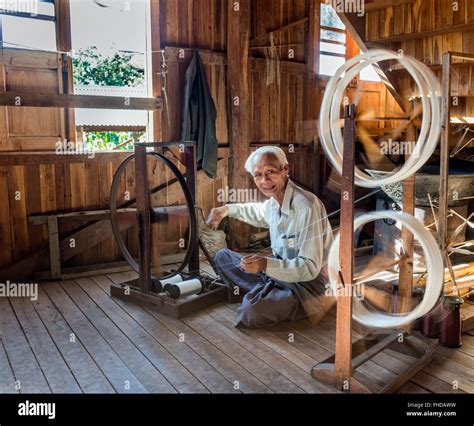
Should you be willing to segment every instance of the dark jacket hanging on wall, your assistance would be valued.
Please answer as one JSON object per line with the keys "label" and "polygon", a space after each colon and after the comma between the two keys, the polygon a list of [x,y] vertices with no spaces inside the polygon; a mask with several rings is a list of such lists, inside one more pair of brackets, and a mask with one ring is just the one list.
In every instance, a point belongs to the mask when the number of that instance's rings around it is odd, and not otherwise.
{"label": "dark jacket hanging on wall", "polygon": [[193,57],[186,72],[185,80],[182,133],[181,139],[184,141],[197,141],[197,162],[209,177],[215,178],[217,170],[218,148],[218,142],[216,136],[216,108],[211,95],[203,65],[197,51],[194,51]]}

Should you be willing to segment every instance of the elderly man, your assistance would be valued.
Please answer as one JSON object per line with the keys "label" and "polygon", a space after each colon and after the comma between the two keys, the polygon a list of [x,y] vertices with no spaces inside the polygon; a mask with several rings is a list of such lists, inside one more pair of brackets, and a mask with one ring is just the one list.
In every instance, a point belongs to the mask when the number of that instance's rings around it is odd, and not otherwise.
{"label": "elderly man", "polygon": [[294,320],[309,316],[321,317],[334,301],[332,297],[325,295],[325,275],[323,271],[328,251],[332,242],[332,230],[322,203],[315,195],[298,187],[289,178],[289,167],[285,153],[278,147],[261,147],[251,154],[244,167],[252,175],[257,188],[269,199],[261,203],[232,204],[213,209],[210,214],[207,223],[212,226],[218,226],[222,219],[228,216],[258,227],[269,228],[273,257],[254,255],[244,257],[227,249],[221,250],[216,254],[215,263],[219,274],[234,295],[245,294],[237,315],[237,324],[253,328],[272,325],[285,320]]}

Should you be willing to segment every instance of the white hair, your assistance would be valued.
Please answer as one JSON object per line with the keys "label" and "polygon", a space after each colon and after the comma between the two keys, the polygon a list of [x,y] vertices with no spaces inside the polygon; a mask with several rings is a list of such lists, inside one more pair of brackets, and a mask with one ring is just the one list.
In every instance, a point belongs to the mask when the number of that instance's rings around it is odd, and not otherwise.
{"label": "white hair", "polygon": [[283,169],[287,164],[288,166],[288,161],[285,152],[281,148],[274,146],[265,146],[259,148],[255,151],[251,153],[247,160],[245,164],[245,169],[248,173],[253,174],[253,169],[254,165],[262,156],[267,155],[272,155],[276,157],[279,163],[280,168]]}

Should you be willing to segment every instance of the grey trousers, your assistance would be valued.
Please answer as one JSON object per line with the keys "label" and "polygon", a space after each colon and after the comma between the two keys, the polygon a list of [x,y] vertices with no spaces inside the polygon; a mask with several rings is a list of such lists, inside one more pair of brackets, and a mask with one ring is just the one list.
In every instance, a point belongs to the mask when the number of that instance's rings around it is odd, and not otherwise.
{"label": "grey trousers", "polygon": [[286,320],[292,321],[307,317],[320,317],[326,313],[330,306],[335,302],[334,298],[325,295],[324,280],[319,277],[312,281],[295,283],[289,283],[280,281],[267,277],[263,274],[257,275],[246,272],[240,267],[241,255],[228,249],[221,249],[216,255],[214,259],[218,273],[232,294],[239,292],[244,295],[242,303],[237,312],[237,326],[243,325],[250,328],[270,326]]}

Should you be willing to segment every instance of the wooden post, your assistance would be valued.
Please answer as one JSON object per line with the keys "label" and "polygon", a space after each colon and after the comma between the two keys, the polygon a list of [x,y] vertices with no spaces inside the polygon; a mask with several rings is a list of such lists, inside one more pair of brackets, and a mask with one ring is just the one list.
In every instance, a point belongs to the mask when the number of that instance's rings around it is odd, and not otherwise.
{"label": "wooden post", "polygon": [[139,235],[139,259],[140,281],[140,290],[146,292],[151,291],[151,229],[150,206],[149,187],[148,180],[146,146],[135,146],[135,157],[136,195],[136,202],[137,216]]}
{"label": "wooden post", "polygon": [[[71,30],[70,11],[70,4],[69,0],[62,0],[55,2],[56,24],[56,39],[57,49],[62,52],[70,52],[72,49]],[[74,94],[72,57],[64,53],[58,53],[58,68],[59,94]],[[61,109],[61,137],[69,142],[76,140],[76,136],[74,114],[74,110],[67,108]]]}
{"label": "wooden post", "polygon": [[[161,4],[160,0],[150,0],[151,32],[151,47],[153,52],[151,57],[152,89],[152,96],[155,98],[161,98],[162,92],[162,79],[160,73],[162,71],[161,66],[161,53],[159,52],[161,49],[161,21],[160,23],[161,12],[160,8]],[[153,140],[157,142],[162,140],[162,119],[163,109],[159,111],[153,111]],[[169,115],[169,110],[165,112]],[[168,108],[168,104],[164,107]]]}
{"label": "wooden post", "polygon": [[312,75],[316,75],[319,73],[320,33],[320,0],[310,0],[309,19],[309,26],[307,42],[307,63],[308,73]]}
{"label": "wooden post", "polygon": [[50,261],[51,279],[61,279],[61,264],[60,255],[59,240],[58,223],[57,216],[51,214],[48,218],[48,231],[49,247]]}
{"label": "wooden post", "polygon": [[449,161],[450,129],[451,86],[451,52],[443,53],[443,64],[442,89],[444,101],[443,116],[443,126],[441,135],[440,152],[440,173],[439,196],[439,214],[438,239],[441,251],[444,253],[446,247],[448,195]]}
{"label": "wooden post", "polygon": [[[228,92],[230,107],[230,145],[231,149],[230,166],[230,184],[233,189],[246,189],[251,187],[248,175],[244,168],[245,162],[250,152],[250,120],[249,87],[249,37],[250,15],[250,0],[228,1],[227,63]],[[233,244],[242,247],[248,246],[249,238],[249,226],[237,221],[234,223],[232,239]]]}
{"label": "wooden post", "polygon": [[338,295],[336,326],[337,330],[336,337],[335,362],[335,384],[338,390],[349,390],[352,373],[352,293],[354,258],[354,174],[355,152],[355,105],[345,106],[344,117],[345,115],[342,181],[341,194],[341,203],[340,246],[339,250],[340,256],[340,267],[343,289],[343,294]]}
{"label": "wooden post", "polygon": [[[404,226],[401,232],[401,240],[408,256],[408,259],[400,264],[399,275],[398,293],[397,298],[397,313],[405,313],[412,310],[413,282],[413,260],[414,241],[413,234]],[[403,191],[403,211],[413,216],[415,212],[415,174],[403,182],[404,193]],[[412,122],[407,129],[407,138],[410,143],[416,141],[416,133],[414,124]],[[410,156],[407,152],[406,157]]]}
{"label": "wooden post", "polygon": [[[194,205],[196,205],[196,192],[197,170],[196,149],[196,145],[191,146],[187,146],[185,149],[186,180],[192,194]],[[200,274],[199,253],[199,244],[197,243],[189,261],[188,270],[191,274],[196,276]],[[196,226],[198,226],[198,222],[196,218]]]}

